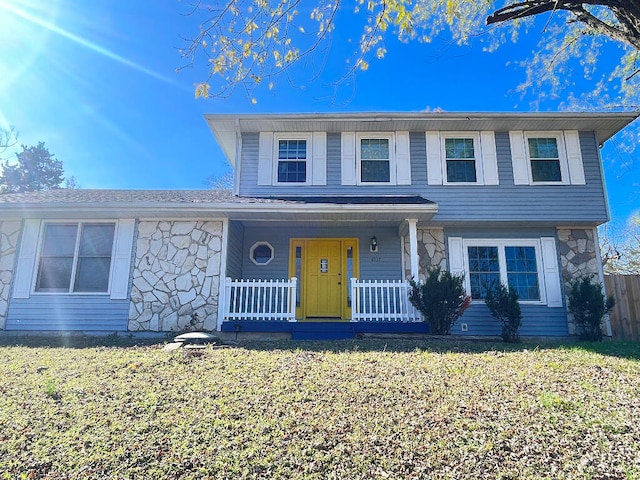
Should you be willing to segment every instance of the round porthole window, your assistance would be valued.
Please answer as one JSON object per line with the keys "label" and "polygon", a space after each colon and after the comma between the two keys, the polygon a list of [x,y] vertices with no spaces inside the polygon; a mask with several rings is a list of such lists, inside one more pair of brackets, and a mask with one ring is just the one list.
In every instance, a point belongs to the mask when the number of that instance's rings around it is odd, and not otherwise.
{"label": "round porthole window", "polygon": [[274,255],[274,250],[272,246],[267,242],[257,242],[250,248],[250,258],[253,263],[257,265],[265,265],[269,264],[272,260]]}

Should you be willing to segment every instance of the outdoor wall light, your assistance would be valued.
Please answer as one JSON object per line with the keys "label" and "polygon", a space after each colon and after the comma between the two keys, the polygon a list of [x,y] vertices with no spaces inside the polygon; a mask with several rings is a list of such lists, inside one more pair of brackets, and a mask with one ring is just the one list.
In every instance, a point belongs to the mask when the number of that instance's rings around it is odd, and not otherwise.
{"label": "outdoor wall light", "polygon": [[370,246],[370,252],[377,252],[378,250],[378,244],[376,236],[372,236],[374,237],[371,237]]}

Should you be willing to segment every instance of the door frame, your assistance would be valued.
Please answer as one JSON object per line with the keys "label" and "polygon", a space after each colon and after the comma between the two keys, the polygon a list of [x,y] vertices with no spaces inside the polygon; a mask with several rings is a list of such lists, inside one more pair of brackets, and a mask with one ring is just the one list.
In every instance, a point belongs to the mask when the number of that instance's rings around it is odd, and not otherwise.
{"label": "door frame", "polygon": [[351,318],[350,278],[358,278],[359,274],[359,239],[355,237],[312,237],[310,238],[291,238],[289,252],[289,277],[296,277],[298,281],[296,304],[296,318],[304,320],[307,318],[305,307],[304,296],[306,284],[306,271],[305,267],[307,248],[307,244],[312,241],[340,241],[340,247],[342,282],[342,297],[341,320],[350,320]]}

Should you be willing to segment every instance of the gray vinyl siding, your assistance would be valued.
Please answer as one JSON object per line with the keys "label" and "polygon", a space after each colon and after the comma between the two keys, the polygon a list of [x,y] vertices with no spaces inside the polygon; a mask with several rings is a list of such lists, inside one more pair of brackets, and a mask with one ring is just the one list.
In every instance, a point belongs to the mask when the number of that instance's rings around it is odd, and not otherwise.
{"label": "gray vinyl siding", "polygon": [[[288,278],[289,258],[289,243],[291,238],[359,238],[359,253],[360,279],[397,280],[402,279],[402,271],[401,244],[397,229],[388,227],[380,228],[359,227],[345,228],[288,225],[280,228],[267,224],[263,227],[246,227],[244,234],[244,245],[242,251],[242,279],[283,279]],[[249,259],[249,251],[252,245],[258,241],[270,243],[274,250],[274,258],[268,265],[256,265]],[[370,238],[375,235],[378,239],[379,251],[373,254],[369,250]]]}
{"label": "gray vinyl siding", "polygon": [[[521,310],[523,317],[520,333],[523,336],[569,336],[567,318],[566,308],[550,308],[544,305],[533,305],[521,304]],[[459,228],[451,228],[445,229],[445,245],[448,245],[448,237],[461,237],[465,239],[524,239],[546,237],[556,237],[556,228],[530,228],[508,229],[494,229],[487,227],[482,229]],[[469,335],[501,335],[501,326],[499,322],[493,319],[487,307],[481,302],[474,302],[452,328],[452,334]],[[461,329],[461,323],[466,323],[468,329],[465,333]]]}
{"label": "gray vinyl siding", "polygon": [[[520,305],[523,318],[519,332],[521,336],[542,337],[557,336],[561,337],[569,335],[566,312],[564,308],[549,308],[542,306]],[[452,328],[452,334],[461,335],[488,335],[497,336],[501,335],[501,324],[492,317],[486,305],[479,303],[473,303],[464,313]],[[463,323],[467,324],[468,331],[464,332],[460,329]]]}
{"label": "gray vinyl siding", "polygon": [[240,279],[242,275],[242,253],[244,232],[244,228],[240,222],[230,221],[228,229],[229,227],[227,250],[227,257],[226,276],[234,279]]}
{"label": "gray vinyl siding", "polygon": [[5,330],[44,331],[126,331],[128,323],[129,300],[112,300],[107,296],[59,295],[43,295],[39,296],[32,296],[27,299],[12,299],[9,306]]}
{"label": "gray vinyl siding", "polygon": [[327,186],[331,188],[340,188],[341,184],[341,133],[329,133],[327,136]]}
{"label": "gray vinyl siding", "polygon": [[257,181],[259,133],[244,133],[242,142],[240,194],[244,196],[297,195],[305,194],[312,195],[420,195],[437,203],[440,211],[433,218],[434,222],[477,221],[518,221],[554,223],[583,223],[597,224],[607,221],[608,216],[596,138],[594,132],[580,132],[580,143],[582,151],[586,185],[514,185],[508,132],[495,132],[498,166],[499,186],[469,185],[427,185],[426,141],[424,132],[410,132],[410,147],[412,184],[408,186],[363,185],[343,186],[340,180],[340,133],[330,133],[327,137],[327,186],[258,186]]}
{"label": "gray vinyl siding", "polygon": [[[496,132],[496,145],[500,186],[428,186],[425,196],[439,205],[439,211],[433,218],[433,222],[468,221],[532,221],[550,223],[577,222],[606,222],[608,216],[595,137],[592,132],[580,132],[580,137],[585,175],[586,185],[556,185],[544,186],[514,185],[513,174],[508,132]],[[412,157],[412,162],[426,163],[426,154],[421,158]],[[421,143],[425,142],[424,136],[412,136],[411,140]],[[423,152],[422,148],[416,152]]]}

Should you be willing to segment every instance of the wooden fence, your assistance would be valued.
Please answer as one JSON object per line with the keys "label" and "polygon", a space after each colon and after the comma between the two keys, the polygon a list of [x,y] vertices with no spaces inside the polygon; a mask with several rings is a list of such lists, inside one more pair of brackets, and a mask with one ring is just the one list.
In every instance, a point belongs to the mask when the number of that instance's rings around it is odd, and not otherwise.
{"label": "wooden fence", "polygon": [[605,286],[607,293],[615,298],[615,305],[610,314],[612,333],[613,340],[629,340],[640,341],[640,275],[605,275]]}

